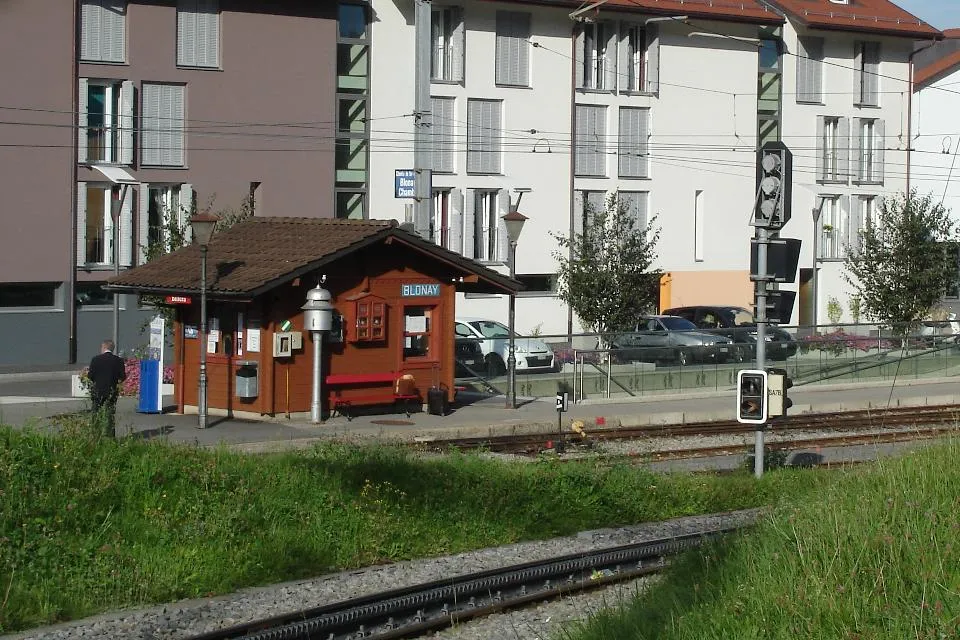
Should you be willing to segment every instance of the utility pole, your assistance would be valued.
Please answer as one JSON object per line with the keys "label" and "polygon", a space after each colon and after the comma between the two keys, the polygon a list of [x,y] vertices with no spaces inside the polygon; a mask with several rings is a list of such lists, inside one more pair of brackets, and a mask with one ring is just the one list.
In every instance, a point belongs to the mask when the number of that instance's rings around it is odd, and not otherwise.
{"label": "utility pole", "polygon": [[432,11],[431,4],[425,0],[414,0],[415,40],[415,67],[414,74],[415,94],[414,117],[414,170],[415,174],[414,197],[414,231],[426,240],[432,240],[431,228],[432,180],[431,174],[432,166],[431,139],[432,123],[430,87],[431,75],[431,25]]}

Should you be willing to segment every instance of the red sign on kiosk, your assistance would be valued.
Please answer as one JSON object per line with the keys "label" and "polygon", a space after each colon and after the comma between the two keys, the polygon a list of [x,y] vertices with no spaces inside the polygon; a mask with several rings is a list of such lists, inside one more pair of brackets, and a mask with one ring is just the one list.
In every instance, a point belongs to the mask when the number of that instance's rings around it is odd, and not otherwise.
{"label": "red sign on kiosk", "polygon": [[192,303],[192,299],[188,296],[183,296],[169,295],[165,297],[165,304],[182,305],[188,305]]}

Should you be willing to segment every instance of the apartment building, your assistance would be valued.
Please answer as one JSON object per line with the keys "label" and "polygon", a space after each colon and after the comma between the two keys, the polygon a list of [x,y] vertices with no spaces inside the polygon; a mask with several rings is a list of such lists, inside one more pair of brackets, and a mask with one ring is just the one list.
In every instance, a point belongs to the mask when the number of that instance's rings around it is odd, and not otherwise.
{"label": "apartment building", "polygon": [[[7,62],[0,68],[4,88],[0,103],[0,180],[6,194],[0,243],[0,365],[82,362],[97,350],[100,340],[112,335],[113,301],[100,285],[116,271],[143,263],[145,245],[162,238],[165,221],[184,220],[196,209],[236,210],[245,202],[259,214],[307,216],[334,215],[338,187],[356,192],[356,177],[337,173],[337,91],[363,95],[367,86],[363,61],[337,66],[338,48],[363,53],[367,8],[293,0],[267,3],[250,0],[7,0],[0,21],[0,51]],[[128,352],[145,343],[140,329],[151,312],[133,296],[120,296],[120,348]]]}

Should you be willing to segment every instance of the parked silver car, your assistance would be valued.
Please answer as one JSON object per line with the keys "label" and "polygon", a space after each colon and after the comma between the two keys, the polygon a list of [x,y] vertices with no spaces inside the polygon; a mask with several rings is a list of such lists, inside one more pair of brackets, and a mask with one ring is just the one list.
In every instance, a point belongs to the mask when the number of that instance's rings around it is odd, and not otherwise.
{"label": "parked silver car", "polygon": [[732,354],[732,341],[726,337],[700,331],[693,323],[681,317],[665,315],[643,316],[639,321],[634,331],[619,334],[612,339],[610,346],[613,358],[622,362],[637,361],[657,362],[662,361],[672,361],[684,366],[693,362],[726,362]]}

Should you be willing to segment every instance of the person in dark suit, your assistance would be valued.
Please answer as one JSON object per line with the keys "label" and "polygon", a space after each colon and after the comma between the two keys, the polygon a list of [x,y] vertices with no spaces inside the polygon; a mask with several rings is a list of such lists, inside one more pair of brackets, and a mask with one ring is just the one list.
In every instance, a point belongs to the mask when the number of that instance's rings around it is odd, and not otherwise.
{"label": "person in dark suit", "polygon": [[124,360],[113,353],[115,346],[113,340],[104,340],[101,345],[101,353],[92,358],[88,371],[88,376],[92,384],[91,395],[93,410],[96,417],[102,420],[103,424],[104,434],[110,437],[115,437],[115,418],[116,404],[119,393],[119,386],[126,378]]}

